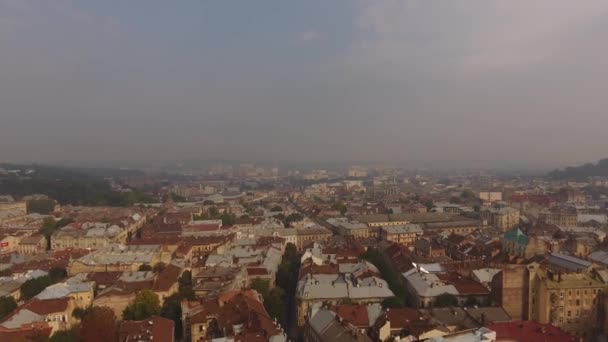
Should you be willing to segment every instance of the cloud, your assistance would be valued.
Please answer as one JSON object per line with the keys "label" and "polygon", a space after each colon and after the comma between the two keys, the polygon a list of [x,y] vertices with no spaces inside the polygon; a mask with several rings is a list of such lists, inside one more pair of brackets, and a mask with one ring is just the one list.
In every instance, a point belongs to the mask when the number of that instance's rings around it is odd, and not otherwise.
{"label": "cloud", "polygon": [[578,2],[566,0],[517,0],[490,2],[484,1],[448,2],[385,0],[381,1],[362,1],[360,15],[357,19],[358,37],[351,52],[354,60],[359,63],[379,64],[390,63],[403,65],[409,63],[414,67],[437,64],[462,72],[497,71],[541,64],[550,60],[569,47],[563,41],[603,20],[608,12],[608,2],[601,0]]}
{"label": "cloud", "polygon": [[300,33],[299,38],[299,40],[306,42],[312,41],[317,39],[320,38],[320,34],[316,31],[312,30],[308,30],[310,31],[307,31]]}

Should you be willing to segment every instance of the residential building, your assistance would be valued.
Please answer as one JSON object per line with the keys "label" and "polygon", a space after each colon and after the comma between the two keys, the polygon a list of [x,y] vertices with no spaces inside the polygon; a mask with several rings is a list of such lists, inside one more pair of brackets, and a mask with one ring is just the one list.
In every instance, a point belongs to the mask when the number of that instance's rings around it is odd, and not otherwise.
{"label": "residential building", "polygon": [[24,238],[20,241],[18,245],[17,250],[19,254],[33,255],[45,252],[47,248],[47,240],[45,236],[41,234],[37,234],[29,237]]}
{"label": "residential building", "polygon": [[346,342],[372,342],[371,338],[347,321],[343,319],[333,311],[322,307],[320,308],[315,308],[311,313],[309,317],[306,321],[303,334],[303,340],[306,342],[323,342],[327,341]]}
{"label": "residential building", "polygon": [[259,341],[286,342],[287,338],[282,328],[268,314],[265,309],[260,295],[253,290],[245,291],[231,291],[225,292],[216,298],[209,298],[196,302],[182,302],[182,319],[184,330],[184,341],[205,341],[217,338],[234,341]]}
{"label": "residential building", "polygon": [[382,239],[387,241],[397,243],[409,247],[414,247],[416,243],[418,237],[423,234],[422,226],[419,224],[406,224],[404,225],[394,225],[386,227],[382,227],[381,235]]}

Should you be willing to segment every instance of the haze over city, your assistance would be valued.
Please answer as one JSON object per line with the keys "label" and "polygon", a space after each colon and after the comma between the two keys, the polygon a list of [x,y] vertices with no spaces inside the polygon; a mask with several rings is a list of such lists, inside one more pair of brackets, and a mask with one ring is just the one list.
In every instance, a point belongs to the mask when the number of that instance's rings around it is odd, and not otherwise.
{"label": "haze over city", "polygon": [[495,160],[550,167],[605,158],[606,128],[608,46],[602,42],[608,34],[608,3],[604,1],[472,1],[447,3],[436,1],[202,1],[178,3],[157,1],[52,1],[0,0],[0,160],[14,162],[212,159],[278,161],[426,161]]}

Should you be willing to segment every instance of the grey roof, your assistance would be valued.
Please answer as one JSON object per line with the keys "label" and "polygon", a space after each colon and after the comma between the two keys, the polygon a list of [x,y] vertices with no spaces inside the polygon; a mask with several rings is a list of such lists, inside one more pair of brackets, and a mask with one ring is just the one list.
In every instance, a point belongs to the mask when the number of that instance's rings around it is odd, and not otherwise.
{"label": "grey roof", "polygon": [[321,333],[329,324],[331,321],[335,320],[336,315],[333,311],[322,309],[317,311],[315,315],[311,318],[309,322],[311,326],[317,333]]}
{"label": "grey roof", "polygon": [[404,225],[399,225],[383,227],[382,229],[388,233],[391,234],[406,234],[411,233],[422,234],[423,230],[422,231],[422,226],[419,224],[406,224]]}
{"label": "grey roof", "polygon": [[93,282],[78,283],[74,283],[70,284],[63,282],[65,283],[60,283],[49,286],[35,297],[39,299],[50,299],[61,298],[66,297],[73,293],[92,291],[93,286]]}
{"label": "grey roof", "polygon": [[608,223],[608,216],[603,214],[578,214],[577,217],[577,222],[581,222],[583,223],[591,221],[596,221],[602,224],[604,224]]}
{"label": "grey roof", "polygon": [[495,275],[499,273],[502,269],[492,268],[485,268],[481,269],[473,270],[472,272],[477,279],[482,283],[487,283],[491,282]]}
{"label": "grey roof", "polygon": [[419,272],[414,268],[402,274],[416,293],[417,296],[424,297],[435,297],[445,293],[456,295],[460,294],[453,285],[448,285],[441,281],[436,274]]}
{"label": "grey roof", "polygon": [[547,258],[549,263],[562,268],[572,271],[576,271],[583,270],[589,268],[592,264],[591,262],[570,256],[560,253],[551,253]]}
{"label": "grey roof", "polygon": [[599,250],[594,252],[593,252],[588,256],[592,261],[605,264],[606,265],[608,265],[608,252],[603,250]]}
{"label": "grey roof", "polygon": [[42,321],[44,318],[44,316],[35,313],[27,309],[21,309],[13,315],[8,319],[0,324],[2,326],[9,329],[13,329],[18,328],[25,324]]}

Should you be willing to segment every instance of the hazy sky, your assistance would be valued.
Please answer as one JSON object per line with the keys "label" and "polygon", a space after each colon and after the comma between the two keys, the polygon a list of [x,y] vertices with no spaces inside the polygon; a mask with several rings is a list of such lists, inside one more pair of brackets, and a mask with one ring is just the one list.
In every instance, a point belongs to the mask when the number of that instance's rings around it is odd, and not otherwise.
{"label": "hazy sky", "polygon": [[580,161],[608,157],[608,0],[397,1],[371,0],[240,1],[8,0],[0,0],[0,161],[20,161],[214,158],[274,160],[477,160]]}

